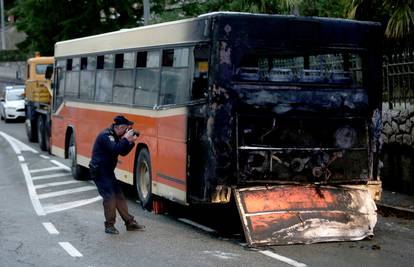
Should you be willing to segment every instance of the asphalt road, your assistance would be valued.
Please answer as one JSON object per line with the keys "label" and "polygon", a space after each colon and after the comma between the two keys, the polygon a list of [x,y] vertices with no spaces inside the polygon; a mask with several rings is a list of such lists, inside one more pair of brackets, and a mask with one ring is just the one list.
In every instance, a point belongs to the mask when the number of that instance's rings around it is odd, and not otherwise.
{"label": "asphalt road", "polygon": [[135,215],[138,221],[147,227],[145,232],[127,232],[119,219],[116,226],[121,232],[118,236],[106,235],[103,230],[103,211],[101,202],[94,184],[88,181],[75,181],[71,178],[65,161],[40,151],[36,144],[28,143],[22,122],[5,123],[0,121],[0,266],[338,266],[412,266],[414,261],[414,221],[390,217],[379,217],[374,239],[354,242],[342,242],[307,245],[278,246],[250,249],[245,246],[237,217],[220,209],[208,207],[189,208],[171,205],[167,214],[158,215],[143,211],[132,195],[128,198],[129,211]]}

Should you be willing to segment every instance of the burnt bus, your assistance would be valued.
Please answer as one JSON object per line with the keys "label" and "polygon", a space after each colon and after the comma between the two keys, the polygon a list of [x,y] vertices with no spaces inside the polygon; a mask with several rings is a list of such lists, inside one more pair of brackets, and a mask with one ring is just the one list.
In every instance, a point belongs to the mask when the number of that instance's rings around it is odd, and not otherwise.
{"label": "burnt bus", "polygon": [[381,187],[378,171],[378,156],[381,119],[381,32],[379,23],[353,21],[349,20],[289,16],[219,13],[210,16],[211,30],[211,48],[208,95],[208,102],[204,108],[193,107],[189,121],[190,192],[201,201],[228,202],[233,191],[241,215],[247,241],[252,245],[302,243],[338,240],[354,240],[373,235],[373,228],[376,222],[376,208],[372,198],[378,198]]}
{"label": "burnt bus", "polygon": [[133,151],[119,161],[115,171],[118,179],[136,187],[138,197],[143,208],[159,210],[159,199],[164,198],[186,205],[236,203],[249,245],[308,243],[341,240],[356,240],[372,236],[377,217],[374,199],[379,197],[381,186],[378,176],[378,156],[381,119],[381,34],[380,24],[337,19],[217,12],[189,19],[141,27],[59,42],[55,46],[54,86],[53,90],[51,150],[53,154],[70,159],[74,178],[80,179],[91,158],[92,146],[98,133],[109,124],[116,115],[122,114],[132,120],[141,134]]}

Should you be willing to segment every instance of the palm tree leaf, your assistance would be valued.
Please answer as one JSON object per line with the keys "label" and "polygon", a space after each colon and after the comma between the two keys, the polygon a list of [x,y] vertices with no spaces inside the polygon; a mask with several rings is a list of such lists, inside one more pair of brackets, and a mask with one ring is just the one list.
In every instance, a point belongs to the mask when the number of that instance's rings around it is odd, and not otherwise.
{"label": "palm tree leaf", "polygon": [[405,38],[413,32],[414,24],[414,15],[413,11],[408,4],[397,7],[391,16],[389,20],[386,28],[385,35],[389,38],[394,39]]}

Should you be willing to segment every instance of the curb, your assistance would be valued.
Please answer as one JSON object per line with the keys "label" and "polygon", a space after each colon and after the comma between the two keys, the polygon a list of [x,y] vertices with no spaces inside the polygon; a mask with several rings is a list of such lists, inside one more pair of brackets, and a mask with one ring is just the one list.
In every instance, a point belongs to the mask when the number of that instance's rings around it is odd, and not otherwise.
{"label": "curb", "polygon": [[385,204],[380,203],[376,203],[378,209],[378,213],[386,217],[391,216],[407,219],[414,219],[414,210],[412,209],[399,207]]}

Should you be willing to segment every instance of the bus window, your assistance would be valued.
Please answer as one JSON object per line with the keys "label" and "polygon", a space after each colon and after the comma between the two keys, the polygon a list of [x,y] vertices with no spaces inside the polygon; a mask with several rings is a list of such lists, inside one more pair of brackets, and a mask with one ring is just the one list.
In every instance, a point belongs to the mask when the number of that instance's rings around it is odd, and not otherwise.
{"label": "bus window", "polygon": [[133,100],[134,86],[134,69],[130,68],[134,66],[133,61],[133,53],[126,53],[124,54],[116,54],[115,59],[115,74],[113,98],[113,103],[126,104],[132,104]]}
{"label": "bus window", "polygon": [[97,64],[96,68],[99,69],[103,69],[104,67],[104,57],[102,54],[101,56],[97,56]]}
{"label": "bus window", "polygon": [[112,54],[108,54],[104,56],[104,69],[112,69],[114,66],[114,55]]}
{"label": "bus window", "polygon": [[88,56],[87,59],[87,70],[94,70],[98,67],[96,66],[97,64],[97,58],[93,56]]}
{"label": "bus window", "polygon": [[136,64],[137,68],[135,84],[135,93],[134,104],[142,106],[148,106],[152,107],[157,104],[159,87],[160,83],[160,71],[159,67],[160,59],[160,51],[152,51],[148,52],[137,52],[137,62]]}
{"label": "bus window", "polygon": [[65,81],[66,79],[65,90],[65,96],[78,98],[79,86],[79,72],[77,71],[67,71]]}
{"label": "bus window", "polygon": [[94,92],[95,86],[95,71],[82,71],[80,75],[80,99],[89,100],[93,99]]}
{"label": "bus window", "polygon": [[112,100],[112,95],[113,75],[113,70],[98,70],[97,73],[96,78],[95,101],[100,102],[111,102]]}
{"label": "bus window", "polygon": [[204,46],[200,47],[194,47],[194,69],[192,89],[192,100],[194,100],[206,97],[208,86],[208,72],[209,46]]}
{"label": "bus window", "polygon": [[80,58],[73,58],[72,65],[72,70],[75,71],[79,71],[80,69]]}
{"label": "bus window", "polygon": [[163,51],[163,67],[161,73],[161,84],[160,103],[165,105],[170,104],[178,104],[183,103],[189,100],[188,68],[188,62],[189,48],[177,48],[175,49],[168,49]]}
{"label": "bus window", "polygon": [[297,84],[306,85],[319,84],[354,87],[362,87],[362,74],[361,57],[359,54],[339,53],[328,53],[326,54],[318,54],[278,55],[249,54],[245,55],[236,69],[235,75],[235,79],[239,81],[263,81],[286,84]]}
{"label": "bus window", "polygon": [[134,68],[135,64],[135,60],[134,53],[124,53],[124,57],[123,68]]}
{"label": "bus window", "polygon": [[67,59],[66,62],[66,71],[71,71],[72,69],[72,61],[74,60],[70,59]]}
{"label": "bus window", "polygon": [[88,58],[86,57],[82,57],[81,60],[81,67],[80,65],[81,70],[83,70],[87,69]]}
{"label": "bus window", "polygon": [[75,58],[73,59],[67,59],[66,64],[67,62],[66,67],[65,88],[64,94],[69,97],[78,98],[79,92],[79,58]]}

